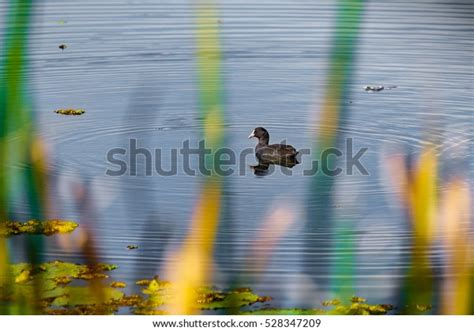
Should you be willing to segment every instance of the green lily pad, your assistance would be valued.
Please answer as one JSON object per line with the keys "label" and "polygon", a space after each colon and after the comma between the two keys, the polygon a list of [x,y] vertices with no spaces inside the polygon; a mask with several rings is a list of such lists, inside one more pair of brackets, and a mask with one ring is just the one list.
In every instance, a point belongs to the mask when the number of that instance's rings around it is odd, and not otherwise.
{"label": "green lily pad", "polygon": [[[265,302],[272,299],[268,297],[260,297],[247,288],[240,288],[227,291],[223,291],[208,287],[196,288],[196,297],[195,308],[201,310],[210,310],[223,309],[238,308],[260,302]],[[146,295],[144,299],[133,311],[136,314],[144,314],[148,315],[163,314],[163,310],[158,308],[167,304],[171,301],[174,289],[172,284],[166,281],[162,281],[156,277],[150,281],[144,280],[138,281],[137,284],[144,286],[142,293]]]}
{"label": "green lily pad", "polygon": [[261,309],[252,311],[248,311],[243,313],[245,315],[321,315],[327,313],[323,310],[319,309],[311,309],[289,308],[285,308],[281,309],[273,308],[267,308],[265,309]]}
{"label": "green lily pad", "polygon": [[100,263],[90,266],[59,261],[41,263],[40,265],[34,268],[29,263],[24,263],[14,264],[10,266],[10,271],[15,280],[16,287],[28,289],[27,287],[33,285],[35,281],[40,281],[42,290],[43,290],[45,295],[50,295],[46,292],[70,283],[72,280],[77,279],[89,280],[96,279],[108,278],[108,275],[104,273],[104,272],[116,269],[116,265],[111,265]]}
{"label": "green lily pad", "polygon": [[337,306],[332,310],[327,312],[327,314],[332,315],[381,315],[385,314],[389,311],[395,309],[390,305],[381,305],[379,304],[375,305],[371,305],[363,303],[353,303],[349,305],[341,305]]}
{"label": "green lily pad", "polygon": [[[41,264],[35,267],[25,263],[10,265],[10,271],[12,283],[0,290],[0,301],[11,302],[11,306],[18,305],[29,300],[38,300],[44,314],[112,314],[118,311],[120,307],[128,307],[133,314],[154,315],[160,315],[167,314],[166,308],[172,301],[175,291],[174,284],[167,281],[162,280],[157,276],[151,279],[143,279],[136,282],[141,288],[141,294],[134,293],[127,295],[118,289],[126,287],[126,282],[112,281],[108,285],[99,281],[109,277],[108,272],[118,268],[114,265],[99,263],[91,266],[58,261],[54,261]],[[228,309],[233,313],[239,313],[257,315],[365,315],[385,314],[395,308],[391,305],[377,304],[368,304],[364,298],[355,296],[345,301],[335,299],[322,302],[323,309],[278,308],[268,307],[241,312],[241,308],[270,301],[272,298],[257,295],[248,288],[238,288],[227,290],[221,290],[214,287],[200,287],[195,290],[195,295],[194,309],[203,311],[208,310]],[[432,307],[426,305],[417,305],[417,309],[424,312]],[[85,286],[78,286],[74,280],[82,280],[89,284]]]}
{"label": "green lily pad", "polygon": [[74,280],[82,280],[89,281],[108,278],[107,272],[116,269],[116,266],[102,263],[91,265],[76,264],[59,261],[54,261],[41,264],[35,267],[27,263],[23,263],[10,265],[10,273],[15,282],[4,288],[0,289],[1,299],[10,301],[19,300],[31,300],[38,299],[44,313],[53,314],[85,313],[96,314],[106,314],[115,312],[121,304],[124,297],[124,293],[114,288],[103,286],[99,283],[91,283],[87,286],[68,286]]}
{"label": "green lily pad", "polygon": [[200,288],[198,291],[197,303],[196,307],[203,310],[216,309],[220,309],[237,308],[253,304],[259,302],[271,301],[271,297],[261,297],[254,293],[248,288],[239,288],[228,291],[219,291],[208,288]]}
{"label": "green lily pad", "polygon": [[391,305],[381,304],[371,305],[366,303],[366,299],[354,296],[349,300],[350,302],[346,304],[337,299],[322,301],[322,305],[326,307],[333,306],[333,308],[328,310],[324,309],[310,309],[288,308],[277,309],[273,308],[267,308],[246,312],[243,314],[260,315],[383,315],[395,308]]}
{"label": "green lily pad", "polygon": [[96,291],[93,287],[87,286],[88,287],[78,286],[70,286],[63,288],[62,296],[58,296],[52,301],[51,306],[67,306],[90,305],[113,303],[114,300],[120,300],[124,295],[124,293],[118,290],[111,288],[101,288],[100,291]]}

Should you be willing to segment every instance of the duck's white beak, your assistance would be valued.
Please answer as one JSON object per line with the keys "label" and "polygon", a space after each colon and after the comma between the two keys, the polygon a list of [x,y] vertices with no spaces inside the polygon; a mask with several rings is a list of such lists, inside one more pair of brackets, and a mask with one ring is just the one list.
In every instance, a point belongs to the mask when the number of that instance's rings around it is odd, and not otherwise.
{"label": "duck's white beak", "polygon": [[252,132],[248,137],[248,139],[255,137],[255,130],[253,131]]}

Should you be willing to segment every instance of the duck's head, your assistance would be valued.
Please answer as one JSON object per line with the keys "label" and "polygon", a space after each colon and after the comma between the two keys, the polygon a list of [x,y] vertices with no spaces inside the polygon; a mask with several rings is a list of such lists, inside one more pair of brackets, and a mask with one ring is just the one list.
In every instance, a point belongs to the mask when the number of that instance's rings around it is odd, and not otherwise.
{"label": "duck's head", "polygon": [[268,144],[269,138],[269,134],[267,130],[265,128],[261,127],[256,127],[248,137],[249,139],[254,137],[260,140],[259,141],[259,142]]}

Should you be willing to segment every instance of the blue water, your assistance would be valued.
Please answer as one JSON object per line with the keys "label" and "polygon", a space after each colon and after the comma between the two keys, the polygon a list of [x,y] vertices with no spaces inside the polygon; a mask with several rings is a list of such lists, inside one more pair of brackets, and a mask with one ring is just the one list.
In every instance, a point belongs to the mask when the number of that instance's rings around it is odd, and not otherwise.
{"label": "blue water", "polygon": [[[314,306],[334,295],[338,280],[347,280],[348,274],[340,273],[349,256],[352,268],[353,292],[374,302],[395,303],[407,266],[411,235],[405,209],[393,184],[395,175],[387,164],[387,158],[401,149],[417,155],[424,143],[435,141],[444,174],[461,164],[460,172],[472,182],[474,176],[472,151],[473,93],[474,6],[471,1],[368,1],[365,9],[347,107],[349,115],[339,129],[342,138],[353,138],[355,148],[368,147],[362,161],[369,174],[340,175],[336,180],[333,205],[334,219],[331,228],[321,228],[312,236],[305,235],[305,225],[315,217],[306,212],[311,177],[302,175],[311,159],[305,156],[289,177],[277,169],[271,176],[256,177],[247,166],[257,163],[251,154],[246,160],[243,175],[235,174],[226,179],[226,207],[217,241],[214,267],[215,283],[224,286],[237,279],[260,294],[273,296],[275,306]],[[128,282],[162,273],[166,264],[173,263],[171,253],[179,248],[187,234],[202,176],[187,176],[179,166],[177,176],[129,176],[111,177],[104,174],[111,166],[106,159],[107,151],[117,147],[128,148],[130,139],[137,139],[139,146],[151,149],[162,148],[167,162],[172,148],[179,148],[186,139],[196,146],[202,130],[202,122],[198,113],[195,44],[195,8],[190,1],[46,1],[39,2],[31,37],[30,77],[35,110],[50,157],[51,200],[55,203],[48,217],[77,220],[81,225],[71,239],[50,237],[44,259],[82,260],[77,248],[85,229],[92,231],[100,260],[120,265],[114,277]],[[285,140],[299,149],[311,147],[315,134],[325,130],[318,118],[325,89],[336,10],[335,1],[236,1],[219,2],[219,22],[225,102],[227,146],[237,152],[254,147],[255,141],[246,139],[255,126],[268,128],[273,142]],[[57,116],[53,110],[68,107],[86,109],[86,114],[79,117]],[[372,93],[364,92],[364,85],[397,85],[395,89]],[[289,224],[281,238],[272,223],[287,219]],[[442,253],[434,249],[431,254],[434,267],[442,268]],[[6,6],[0,3],[0,26],[4,26]],[[13,203],[20,216],[26,207],[21,200]],[[79,189],[89,202],[78,205]],[[350,239],[339,234],[348,229],[353,231]],[[127,244],[138,244],[139,250],[126,250]],[[276,240],[273,247],[264,246],[268,238]],[[262,254],[266,263],[258,270]],[[63,51],[57,47],[63,43],[68,47]],[[16,253],[15,259],[22,260],[22,254]],[[352,252],[341,248],[353,246]]]}

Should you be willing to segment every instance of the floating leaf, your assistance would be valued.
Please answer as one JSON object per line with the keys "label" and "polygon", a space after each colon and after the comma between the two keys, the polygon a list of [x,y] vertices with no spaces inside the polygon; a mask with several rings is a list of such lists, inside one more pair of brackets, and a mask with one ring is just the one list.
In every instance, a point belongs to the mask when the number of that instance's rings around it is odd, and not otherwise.
{"label": "floating leaf", "polygon": [[288,308],[279,309],[271,308],[266,308],[253,311],[245,312],[245,314],[260,315],[378,315],[385,314],[389,311],[395,308],[391,305],[380,304],[376,305],[365,304],[366,299],[354,296],[351,299],[349,304],[343,304],[338,299],[328,300],[323,302],[322,305],[327,307],[331,305],[335,307],[329,310],[317,309],[310,309]]}
{"label": "floating leaf", "polygon": [[112,265],[100,263],[90,266],[59,261],[41,263],[39,266],[33,269],[31,265],[27,263],[14,264],[10,266],[10,269],[13,277],[15,277],[16,283],[30,283],[34,279],[40,279],[43,284],[43,288],[46,290],[53,288],[59,285],[67,284],[74,279],[81,279],[86,280],[108,278],[108,275],[103,272],[114,270],[118,267]]}
{"label": "floating leaf", "polygon": [[327,300],[322,302],[322,305],[325,306],[336,306],[341,304],[341,302],[339,300],[335,299],[331,300]]}
{"label": "floating leaf", "polygon": [[141,280],[136,281],[136,285],[143,286],[148,286],[150,284],[151,280],[145,279]]}
{"label": "floating leaf", "polygon": [[207,288],[202,288],[198,290],[197,303],[196,307],[200,309],[219,309],[236,308],[253,304],[259,302],[264,302],[272,300],[270,297],[261,297],[253,293],[250,289],[246,288],[242,288],[236,289],[226,292],[221,291],[217,291]]}
{"label": "floating leaf", "polygon": [[58,276],[53,279],[56,284],[59,285],[65,285],[69,284],[72,280],[70,277],[66,276]]}
{"label": "floating leaf", "polygon": [[[56,261],[41,264],[35,267],[27,263],[23,263],[10,265],[10,272],[15,280],[15,284],[7,288],[0,288],[0,300],[4,301],[6,300],[10,301],[15,298],[29,298],[40,297],[39,305],[43,307],[45,313],[57,314],[82,313],[95,313],[99,314],[112,313],[117,310],[123,299],[124,293],[116,289],[103,287],[98,292],[96,287],[88,286],[66,286],[74,280],[87,280],[107,278],[106,272],[116,269],[116,266],[102,263],[91,265],[85,265]],[[36,282],[41,283],[39,295]],[[56,307],[68,306],[65,309]]]}
{"label": "floating leaf", "polygon": [[110,286],[113,288],[124,288],[128,285],[124,282],[119,281],[115,281],[110,284]]}
{"label": "floating leaf", "polygon": [[[249,288],[240,288],[227,291],[222,291],[208,287],[196,288],[196,300],[194,305],[196,309],[206,310],[217,309],[237,308],[253,304],[259,302],[265,302],[272,299],[268,297],[261,297],[255,294]],[[151,280],[141,280],[135,283],[144,286],[141,292],[147,296],[133,311],[136,314],[142,314],[151,315],[164,313],[159,307],[170,303],[174,292],[173,284],[166,281],[159,280],[157,276]]]}
{"label": "floating leaf", "polygon": [[417,304],[416,306],[417,310],[421,312],[425,312],[429,310],[431,310],[432,306],[429,304],[424,305],[422,304]]}
{"label": "floating leaf", "polygon": [[81,109],[59,109],[55,111],[55,113],[63,115],[69,115],[76,116],[81,115],[85,113],[85,110]]}
{"label": "floating leaf", "polygon": [[15,277],[15,283],[24,283],[30,280],[30,270],[26,269],[28,270],[23,270],[19,275]]}
{"label": "floating leaf", "polygon": [[23,234],[43,234],[48,236],[59,233],[69,233],[73,231],[77,228],[78,224],[72,221],[66,220],[53,219],[47,221],[31,220],[24,222],[13,221],[9,221],[3,222],[0,226],[0,236],[9,236]]}
{"label": "floating leaf", "polygon": [[[175,292],[174,284],[160,279],[157,275],[152,279],[139,280],[135,283],[142,287],[141,291],[143,295],[136,294],[126,295],[117,288],[125,288],[127,283],[119,281],[112,281],[109,286],[98,287],[101,283],[92,283],[88,286],[69,285],[73,280],[89,280],[108,278],[107,272],[118,268],[114,265],[100,263],[92,265],[85,265],[56,261],[52,261],[34,267],[26,263],[15,264],[10,266],[11,274],[15,281],[12,287],[0,289],[0,301],[9,301],[13,298],[33,298],[37,289],[35,280],[39,280],[41,284],[40,303],[44,313],[56,315],[79,314],[112,314],[118,311],[120,307],[129,307],[134,314],[153,315],[162,315],[167,313],[166,309],[172,300]],[[368,315],[385,314],[395,307],[381,304],[375,305],[368,304],[364,298],[354,296],[345,303],[335,299],[323,302],[323,306],[333,306],[327,310],[319,309],[277,308],[266,308],[243,312],[244,314],[287,315]],[[224,291],[213,287],[200,287],[195,290],[195,300],[193,304],[196,310],[233,309],[237,313],[241,307],[271,301],[270,297],[259,296],[252,292],[250,288],[238,288]],[[416,305],[417,309],[421,311],[432,309],[430,305]]]}
{"label": "floating leaf", "polygon": [[135,294],[133,294],[129,296],[124,296],[118,301],[119,306],[128,306],[132,307],[133,306],[137,306],[141,303],[143,302],[143,298],[139,295]]}
{"label": "floating leaf", "polygon": [[354,296],[351,298],[351,302],[354,303],[365,303],[366,301],[366,299],[360,297]]}
{"label": "floating leaf", "polygon": [[118,290],[111,288],[102,288],[100,295],[93,293],[93,289],[90,287],[74,286],[64,287],[64,291],[62,295],[55,298],[50,306],[66,306],[89,305],[93,305],[102,304],[113,303],[114,300],[120,300],[124,295],[124,293]]}
{"label": "floating leaf", "polygon": [[319,309],[311,309],[289,308],[277,309],[275,308],[264,308],[266,309],[261,309],[257,310],[244,312],[243,314],[248,315],[321,315],[326,313],[326,311]]}

